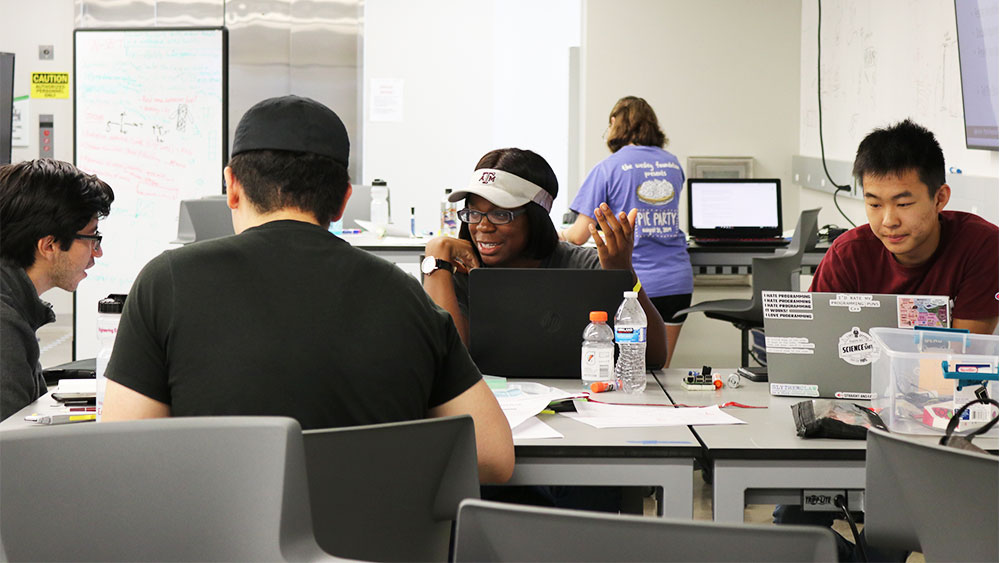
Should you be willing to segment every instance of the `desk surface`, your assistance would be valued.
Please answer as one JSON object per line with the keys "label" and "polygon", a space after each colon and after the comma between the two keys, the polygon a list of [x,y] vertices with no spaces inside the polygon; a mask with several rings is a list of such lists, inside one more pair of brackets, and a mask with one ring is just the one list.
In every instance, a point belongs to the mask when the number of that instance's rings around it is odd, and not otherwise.
{"label": "desk surface", "polygon": [[[742,378],[741,387],[736,389],[727,388],[717,391],[688,391],[683,388],[682,379],[688,369],[668,369],[656,373],[657,379],[675,403],[702,406],[733,401],[748,405],[769,407],[764,409],[726,408],[727,412],[748,423],[736,426],[703,426],[693,427],[694,432],[705,446],[713,459],[822,459],[864,460],[866,440],[815,439],[805,439],[797,437],[790,409],[792,405],[806,399],[802,398],[770,396],[768,383],[754,383]],[[980,438],[975,439],[976,444],[988,450],[997,450],[998,438]],[[941,436],[906,435],[921,442],[936,443]],[[724,375],[735,370],[718,370]]]}
{"label": "desk surface", "polygon": [[[515,449],[517,457],[543,456],[548,457],[568,455],[594,457],[691,457],[700,453],[701,446],[687,426],[665,427],[597,429],[559,414],[540,414],[538,418],[562,434],[564,438],[547,439],[515,440]],[[650,404],[670,406],[669,399],[654,377],[648,376],[646,391],[640,395],[631,395],[618,391],[598,394],[595,398],[603,402],[629,404]],[[579,392],[583,385],[579,379],[540,379],[530,380],[571,392]]]}

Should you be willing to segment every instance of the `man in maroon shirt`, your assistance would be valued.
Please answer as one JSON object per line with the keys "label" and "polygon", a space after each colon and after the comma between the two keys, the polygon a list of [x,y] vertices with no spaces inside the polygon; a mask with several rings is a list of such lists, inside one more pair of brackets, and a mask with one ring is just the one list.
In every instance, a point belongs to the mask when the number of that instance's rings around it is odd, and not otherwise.
{"label": "man in maroon shirt", "polygon": [[997,226],[973,214],[943,210],[950,198],[951,189],[945,182],[945,167],[943,153],[932,132],[908,120],[874,131],[859,144],[853,172],[863,188],[868,224],[853,229],[835,240],[816,271],[810,291],[829,292],[946,295],[953,299],[952,327],[990,335],[996,327],[998,319],[998,260],[1000,249]]}

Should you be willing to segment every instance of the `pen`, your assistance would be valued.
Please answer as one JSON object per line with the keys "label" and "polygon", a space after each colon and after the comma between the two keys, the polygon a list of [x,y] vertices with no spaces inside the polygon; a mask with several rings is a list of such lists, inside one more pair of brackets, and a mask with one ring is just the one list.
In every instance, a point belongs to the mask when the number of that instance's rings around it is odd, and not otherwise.
{"label": "pen", "polygon": [[32,415],[25,417],[25,421],[48,425],[72,423],[80,422],[95,421],[97,416],[95,412],[94,414],[67,414],[45,415]]}

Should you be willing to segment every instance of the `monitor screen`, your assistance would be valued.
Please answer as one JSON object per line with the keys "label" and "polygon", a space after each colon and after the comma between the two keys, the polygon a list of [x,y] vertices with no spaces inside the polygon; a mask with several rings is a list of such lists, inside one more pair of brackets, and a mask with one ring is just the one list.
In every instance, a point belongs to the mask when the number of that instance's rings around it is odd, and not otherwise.
{"label": "monitor screen", "polygon": [[14,53],[0,53],[0,165],[11,163],[12,153],[13,98],[14,88]]}
{"label": "monitor screen", "polygon": [[767,227],[780,230],[780,181],[776,179],[719,180],[691,179],[689,183],[690,211],[690,225],[692,231]]}
{"label": "monitor screen", "polygon": [[998,150],[998,74],[1000,67],[998,56],[998,23],[1000,12],[998,0],[955,0],[960,69],[964,112],[964,120],[967,148],[974,149]]}

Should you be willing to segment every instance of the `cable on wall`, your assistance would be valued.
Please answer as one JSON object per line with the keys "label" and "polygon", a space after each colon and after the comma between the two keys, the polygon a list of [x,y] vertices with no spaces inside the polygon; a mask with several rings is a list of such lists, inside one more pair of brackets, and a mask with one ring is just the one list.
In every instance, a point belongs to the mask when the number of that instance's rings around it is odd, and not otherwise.
{"label": "cable on wall", "polygon": [[821,40],[822,18],[822,0],[817,0],[818,15],[817,24],[817,97],[819,124],[819,139],[821,151],[821,159],[826,176],[835,189],[833,196],[833,201],[837,210],[852,227],[856,227],[856,225],[844,212],[839,205],[837,197],[840,191],[850,191],[851,186],[837,184],[832,178],[827,167],[823,134],[821,73],[821,54],[822,44]]}

